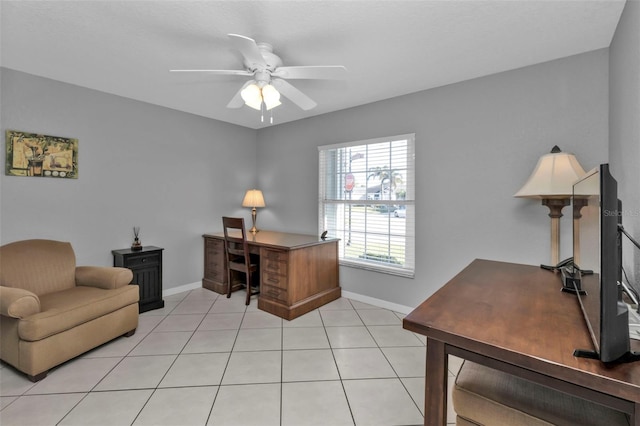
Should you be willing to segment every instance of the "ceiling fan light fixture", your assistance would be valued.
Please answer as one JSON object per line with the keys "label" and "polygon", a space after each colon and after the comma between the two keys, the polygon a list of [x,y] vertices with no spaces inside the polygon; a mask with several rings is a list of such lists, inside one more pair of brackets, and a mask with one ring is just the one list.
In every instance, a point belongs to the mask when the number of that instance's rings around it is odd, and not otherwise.
{"label": "ceiling fan light fixture", "polygon": [[[291,102],[307,112],[318,105],[301,91],[285,80],[288,79],[302,79],[306,80],[325,79],[331,80],[343,78],[346,74],[346,67],[337,65],[283,66],[282,60],[273,51],[273,47],[267,43],[257,43],[254,39],[237,34],[229,33],[228,37],[234,48],[240,52],[243,58],[244,69],[240,70],[186,69],[180,70],[169,70],[173,72],[198,72],[216,75],[253,76],[250,80],[245,82],[240,90],[236,91],[234,97],[227,103],[227,108],[242,108],[243,103],[252,108],[261,111],[270,110],[280,105],[280,92]],[[270,84],[273,80],[275,87]]]}
{"label": "ceiling fan light fixture", "polygon": [[262,89],[262,97],[265,103],[266,109],[269,110],[280,105],[281,105],[280,98],[280,94],[275,87],[270,84],[266,84]]}
{"label": "ceiling fan light fixture", "polygon": [[261,90],[256,83],[252,83],[242,90],[241,96],[247,106],[257,110],[261,110],[262,98]]}

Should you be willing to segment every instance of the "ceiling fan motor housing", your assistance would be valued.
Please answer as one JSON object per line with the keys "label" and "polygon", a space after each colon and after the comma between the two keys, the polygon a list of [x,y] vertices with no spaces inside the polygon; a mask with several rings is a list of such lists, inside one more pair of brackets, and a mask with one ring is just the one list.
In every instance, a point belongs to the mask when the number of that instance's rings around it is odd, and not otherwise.
{"label": "ceiling fan motor housing", "polygon": [[254,77],[254,79],[257,85],[261,88],[270,83],[271,81],[271,74],[269,71],[265,70],[266,71],[256,71]]}
{"label": "ceiling fan motor housing", "polygon": [[245,62],[245,66],[249,69],[256,72],[267,70],[272,72],[278,67],[282,66],[283,63],[280,57],[273,53],[273,46],[268,43],[261,42],[256,44],[266,64],[249,63]]}

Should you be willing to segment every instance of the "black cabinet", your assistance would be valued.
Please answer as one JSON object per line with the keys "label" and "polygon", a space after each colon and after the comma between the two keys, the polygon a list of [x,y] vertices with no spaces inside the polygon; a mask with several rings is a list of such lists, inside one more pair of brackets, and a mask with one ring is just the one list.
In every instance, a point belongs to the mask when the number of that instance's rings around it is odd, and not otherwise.
{"label": "black cabinet", "polygon": [[139,313],[164,307],[164,302],[162,299],[162,254],[163,248],[151,246],[146,246],[141,249],[143,250],[133,251],[129,249],[111,250],[114,257],[114,266],[127,268],[133,271],[133,279],[131,284],[135,284],[139,286],[140,297],[139,304]]}

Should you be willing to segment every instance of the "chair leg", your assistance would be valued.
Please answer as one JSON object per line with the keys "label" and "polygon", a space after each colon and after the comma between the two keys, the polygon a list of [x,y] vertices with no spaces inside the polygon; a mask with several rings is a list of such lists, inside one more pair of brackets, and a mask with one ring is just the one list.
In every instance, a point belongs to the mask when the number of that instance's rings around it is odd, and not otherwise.
{"label": "chair leg", "polygon": [[246,303],[244,304],[248,305],[250,304],[251,292],[251,274],[252,273],[248,272],[244,275],[246,276],[246,281],[247,285],[246,290],[247,291],[246,298]]}
{"label": "chair leg", "polygon": [[232,270],[228,269],[228,274],[227,293],[227,298],[230,298],[231,296],[232,284],[232,279],[231,281],[232,276],[231,271]]}

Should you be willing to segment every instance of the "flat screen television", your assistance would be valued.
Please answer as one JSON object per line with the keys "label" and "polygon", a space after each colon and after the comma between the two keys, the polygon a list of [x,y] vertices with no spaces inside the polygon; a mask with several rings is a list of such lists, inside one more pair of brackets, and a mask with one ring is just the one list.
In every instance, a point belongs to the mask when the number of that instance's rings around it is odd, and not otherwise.
{"label": "flat screen television", "polygon": [[573,354],[599,359],[604,362],[614,362],[628,359],[630,352],[628,308],[622,300],[622,293],[618,283],[622,281],[622,245],[619,227],[622,216],[621,204],[617,196],[617,182],[610,173],[608,164],[603,164],[586,173],[584,177],[574,183],[572,203],[574,216],[574,228],[573,233],[574,245],[575,289],[593,341],[594,350],[578,350]]}

